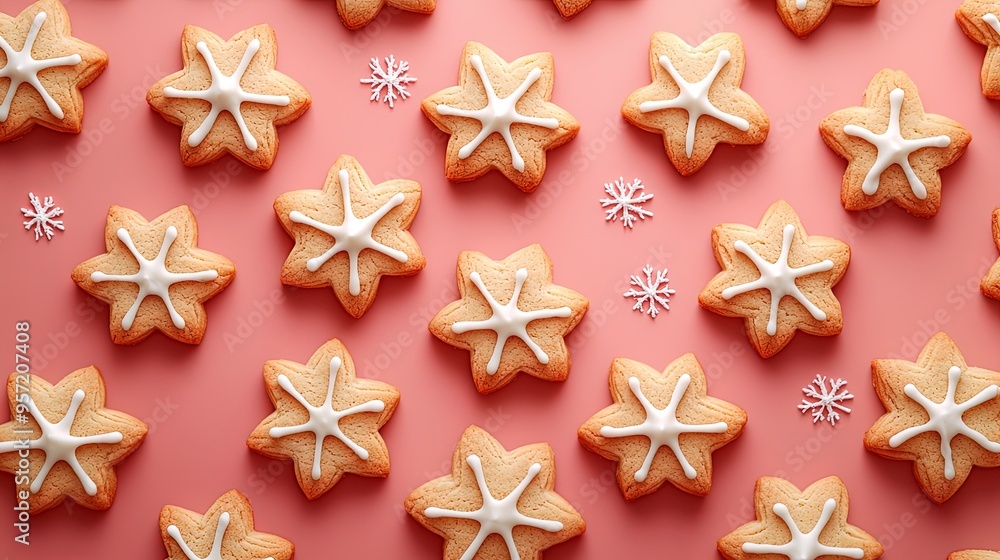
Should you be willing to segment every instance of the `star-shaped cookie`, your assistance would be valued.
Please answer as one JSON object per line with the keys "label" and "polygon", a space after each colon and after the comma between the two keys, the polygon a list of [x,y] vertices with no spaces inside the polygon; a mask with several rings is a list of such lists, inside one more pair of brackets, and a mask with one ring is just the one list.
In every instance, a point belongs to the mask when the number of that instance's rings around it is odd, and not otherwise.
{"label": "star-shaped cookie", "polygon": [[61,132],[78,133],[82,130],[83,100],[81,89],[89,84],[101,74],[108,64],[108,58],[105,52],[95,46],[72,37],[69,16],[63,5],[57,0],[40,0],[25,8],[16,18],[0,12],[0,52],[4,61],[0,73],[0,141],[12,140],[27,134],[36,124]]}
{"label": "star-shaped cookie", "polygon": [[294,238],[295,244],[281,269],[281,280],[284,284],[308,288],[331,286],[344,308],[354,317],[360,317],[373,305],[382,275],[409,276],[417,273],[425,266],[426,261],[416,241],[408,230],[419,207],[422,190],[417,182],[406,180],[392,180],[375,185],[354,157],[343,155],[332,166],[322,190],[301,190],[282,194],[274,201],[274,209],[285,231]]}
{"label": "star-shaped cookie", "polygon": [[411,492],[404,504],[406,511],[424,527],[445,539],[444,560],[481,558],[540,559],[543,550],[582,534],[586,527],[583,517],[564,499],[554,491],[555,476],[553,451],[547,443],[536,443],[508,451],[486,431],[476,426],[470,426],[463,434],[453,457],[452,474],[428,482]]}
{"label": "star-shaped cookie", "polygon": [[875,6],[879,0],[777,0],[777,10],[784,24],[800,38],[806,37],[818,27],[827,18],[834,5],[861,7],[868,6]]}
{"label": "star-shaped cookie", "polygon": [[728,317],[744,317],[748,337],[753,347],[765,358],[772,356],[789,343],[797,330],[820,336],[838,335],[844,326],[841,307],[832,290],[844,274],[850,260],[850,248],[846,243],[832,238],[808,235],[796,213],[786,201],[780,200],[768,209],[757,228],[739,224],[721,224],[713,229],[712,241],[717,260],[722,269],[698,295],[702,307]]}
{"label": "star-shaped cookie", "polygon": [[646,365],[633,360],[617,358],[612,363],[609,383],[615,404],[600,411],[579,428],[578,436],[584,447],[618,463],[617,481],[626,499],[632,500],[653,492],[668,481],[679,489],[698,496],[708,495],[712,480],[712,452],[738,437],[747,419],[745,411],[736,405],[706,395],[706,376],[694,355],[689,353],[675,360],[661,373]]}
{"label": "star-shaped cookie", "polygon": [[946,117],[925,113],[915,84],[904,72],[884,69],[873,78],[864,95],[863,106],[840,110],[823,119],[820,124],[821,136],[830,148],[849,161],[843,178],[841,194],[842,203],[847,210],[866,210],[892,200],[910,214],[921,217],[932,217],[938,212],[941,202],[941,180],[939,171],[955,162],[962,155],[972,135],[958,123]]}
{"label": "star-shaped cookie", "polygon": [[254,429],[247,442],[250,448],[268,457],[293,460],[296,479],[309,500],[317,498],[333,487],[346,472],[372,477],[386,477],[390,468],[388,450],[378,431],[391,418],[399,399],[399,392],[395,387],[379,381],[356,378],[353,360],[347,350],[339,340],[333,339],[319,348],[305,365],[285,360],[267,361],[264,367],[264,377],[268,394],[276,409]]}
{"label": "star-shaped cookie", "polygon": [[576,136],[580,126],[573,116],[550,101],[554,84],[554,59],[551,53],[534,53],[508,63],[483,44],[470,42],[465,45],[461,58],[459,85],[442,90],[424,99],[421,105],[423,113],[440,129],[450,135],[446,153],[445,176],[450,181],[469,181],[480,177],[492,169],[498,170],[525,192],[531,192],[540,184],[546,168],[546,152],[564,144]]}
{"label": "star-shaped cookie", "polygon": [[247,498],[237,490],[231,490],[216,500],[204,515],[172,505],[163,506],[159,518],[160,532],[168,555],[167,560],[214,560],[218,559],[235,560],[290,560],[294,555],[294,545],[286,539],[254,530],[253,510]]}
{"label": "star-shaped cookie", "polygon": [[649,60],[652,83],[633,92],[624,102],[621,111],[625,118],[643,130],[662,135],[667,156],[678,171],[685,176],[693,174],[704,166],[717,144],[746,145],[764,143],[769,131],[769,120],[764,111],[749,94],[740,89],[745,66],[745,56],[742,39],[734,33],[721,33],[713,35],[696,48],[691,46],[672,33],[658,32],[651,37]]}
{"label": "star-shaped cookie", "polygon": [[849,558],[859,560],[872,560],[882,555],[883,547],[874,537],[847,521],[849,505],[847,488],[837,476],[831,476],[819,480],[802,491],[787,480],[773,477],[761,477],[755,485],[754,500],[757,519],[738,528],[718,541],[718,549],[726,560],[751,560],[765,556],[769,558],[781,556],[797,560],[815,560],[821,558]]}
{"label": "star-shaped cookie", "polygon": [[968,366],[958,348],[947,334],[940,332],[933,336],[919,354],[916,363],[897,359],[873,360],[872,368],[875,390],[887,411],[865,434],[864,444],[867,449],[889,459],[913,461],[914,476],[923,491],[935,502],[942,503],[957,492],[971,472],[973,466],[986,467],[1000,467],[1000,425],[996,422],[1000,414],[1000,372]]}
{"label": "star-shaped cookie", "polygon": [[565,19],[571,19],[585,9],[591,4],[592,0],[553,0],[554,3],[561,16]]}
{"label": "star-shaped cookie", "polygon": [[169,122],[182,126],[180,149],[182,162],[189,167],[210,163],[229,153],[253,168],[265,170],[272,166],[278,149],[277,127],[298,119],[310,107],[311,99],[307,91],[294,80],[276,70],[277,40],[273,29],[264,23],[239,32],[227,41],[207,30],[191,25],[185,26],[182,36],[183,69],[158,81],[147,94],[147,102]]}
{"label": "star-shaped cookie", "polygon": [[588,300],[579,293],[552,283],[552,263],[540,245],[535,244],[517,251],[501,261],[495,261],[480,252],[464,251],[458,257],[458,286],[460,299],[445,306],[430,322],[429,329],[436,337],[453,346],[470,351],[473,380],[478,391],[484,395],[511,383],[520,371],[548,381],[563,381],[569,376],[570,358],[564,338],[582,319],[589,306]]}
{"label": "star-shaped cookie", "polygon": [[235,276],[235,268],[232,262],[222,256],[197,247],[197,223],[188,206],[179,206],[149,222],[136,211],[113,205],[109,210],[105,235],[107,253],[92,258],[78,265],[71,274],[74,281],[89,294],[110,304],[110,328],[112,340],[117,344],[135,344],[157,330],[176,340],[190,344],[200,344],[207,326],[207,316],[202,304],[225,288]]}
{"label": "star-shaped cookie", "polygon": [[1000,552],[984,550],[965,550],[951,553],[946,560],[1000,560]]}
{"label": "star-shaped cookie", "polygon": [[336,0],[336,5],[339,17],[343,23],[348,29],[355,30],[364,27],[376,18],[384,7],[397,10],[402,10],[425,14],[431,14],[435,8],[436,0]]}
{"label": "star-shaped cookie", "polygon": [[[1000,259],[998,259],[981,281],[980,287],[983,294],[989,297],[1000,300]],[[1000,206],[994,210],[992,217],[992,229],[994,240],[999,250],[1000,248]]]}
{"label": "star-shaped cookie", "polygon": [[988,99],[1000,99],[1000,36],[1000,1],[994,0],[965,0],[956,11],[956,18],[965,34],[974,41],[988,47],[982,67],[980,77],[982,92]]}
{"label": "star-shaped cookie", "polygon": [[[56,506],[68,497],[88,509],[105,510],[112,505],[117,490],[117,477],[114,467],[137,449],[147,434],[147,425],[132,416],[105,407],[105,386],[97,367],[91,366],[72,372],[53,386],[36,374],[28,375],[13,373],[8,377],[7,392],[11,420],[0,425],[0,471],[16,474],[18,502],[27,502],[30,514],[36,514]],[[20,453],[27,448],[27,477],[23,479],[24,469],[19,463],[24,460]]]}

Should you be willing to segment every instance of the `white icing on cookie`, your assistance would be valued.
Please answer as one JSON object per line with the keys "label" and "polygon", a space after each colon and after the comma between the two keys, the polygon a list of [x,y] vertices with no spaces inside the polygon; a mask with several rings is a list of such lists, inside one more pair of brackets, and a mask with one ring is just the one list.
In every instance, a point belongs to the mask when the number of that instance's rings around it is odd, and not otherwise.
{"label": "white icing on cookie", "polygon": [[153,260],[146,259],[135,246],[127,229],[121,227],[117,231],[117,236],[131,253],[139,265],[139,270],[131,274],[108,274],[98,271],[91,273],[91,281],[97,283],[109,281],[135,283],[139,288],[139,292],[133,304],[121,321],[121,325],[124,330],[130,330],[141,304],[148,295],[159,297],[165,304],[174,326],[179,329],[185,328],[185,321],[175,309],[169,295],[169,288],[174,284],[181,282],[208,282],[216,280],[219,275],[218,271],[211,269],[197,272],[175,273],[167,270],[165,264],[167,254],[178,233],[176,226],[168,226],[160,250]]}
{"label": "white icing on cookie", "polygon": [[248,45],[238,66],[232,75],[226,77],[218,67],[206,43],[202,41],[197,43],[196,48],[202,55],[210,71],[211,83],[208,89],[194,91],[177,89],[173,87],[165,87],[163,93],[164,97],[186,99],[199,99],[211,103],[211,111],[199,127],[188,137],[188,146],[197,147],[209,134],[221,112],[226,111],[233,117],[242,134],[245,145],[251,151],[256,151],[258,147],[257,141],[248,128],[240,111],[242,103],[247,102],[278,106],[288,106],[291,99],[287,96],[270,95],[246,92],[242,89],[241,80],[251,60],[260,48],[260,41],[255,37]]}
{"label": "white icing on cookie", "polygon": [[962,418],[965,412],[1000,395],[1000,388],[995,384],[988,386],[963,403],[957,404],[955,400],[957,387],[962,375],[962,368],[953,365],[948,372],[948,391],[942,402],[936,403],[927,398],[912,384],[907,384],[904,388],[904,393],[924,408],[929,418],[924,424],[908,428],[892,436],[889,440],[890,447],[896,448],[917,435],[935,430],[940,436],[940,450],[945,462],[945,479],[952,480],[956,475],[952,455],[951,441],[958,435],[964,435],[988,451],[1000,454],[1000,444],[990,440],[983,434],[967,425]]}
{"label": "white icing on cookie", "polygon": [[797,10],[801,11],[805,9],[807,5],[808,0],[796,0],[796,6]]}
{"label": "white icing on cookie", "polygon": [[645,411],[646,417],[642,424],[625,427],[602,426],[599,433],[604,437],[613,437],[644,436],[650,439],[650,447],[640,469],[633,475],[636,482],[645,482],[654,458],[661,447],[666,446],[670,448],[688,479],[696,479],[697,473],[687,460],[680,446],[679,436],[684,433],[725,433],[729,426],[724,422],[709,424],[685,424],[677,419],[676,414],[678,406],[691,382],[690,374],[683,374],[679,379],[673,391],[670,401],[664,409],[657,409],[642,392],[640,381],[637,377],[630,377],[628,381],[630,389]]}
{"label": "white icing on cookie", "polygon": [[471,64],[479,75],[488,100],[486,107],[475,110],[459,109],[441,103],[435,108],[440,115],[454,116],[479,120],[482,126],[480,133],[471,141],[460,149],[458,155],[460,159],[467,159],[492,133],[499,133],[505,141],[510,152],[513,167],[520,172],[525,171],[525,163],[516,146],[511,134],[511,125],[516,122],[555,130],[559,127],[558,119],[526,116],[518,113],[516,107],[517,103],[542,74],[541,68],[533,68],[518,88],[504,99],[498,97],[485,71],[481,57],[473,54],[470,58]]}
{"label": "white icing on cookie", "polygon": [[1000,20],[995,14],[991,13],[987,13],[981,18],[998,34],[1000,34]]}
{"label": "white icing on cookie", "polygon": [[474,454],[467,456],[466,461],[474,473],[483,502],[482,506],[474,511],[461,511],[432,507],[424,509],[424,515],[429,518],[447,518],[476,520],[480,525],[480,529],[460,560],[473,560],[486,538],[492,534],[499,534],[506,543],[511,560],[521,560],[512,532],[516,526],[534,527],[552,533],[563,530],[563,525],[560,521],[538,519],[526,516],[517,509],[517,503],[525,490],[541,470],[541,466],[538,462],[531,465],[526,475],[512,492],[500,500],[494,498],[487,485],[480,458]]}
{"label": "white icing on cookie", "polygon": [[[100,444],[115,444],[123,441],[123,435],[116,431],[103,434],[83,436],[75,436],[70,433],[79,407],[86,394],[81,388],[74,392],[67,412],[58,423],[50,423],[39,410],[30,395],[25,395],[23,402],[27,407],[29,413],[38,425],[42,434],[39,437],[28,442],[27,448],[42,450],[45,455],[45,461],[30,486],[31,493],[39,492],[47,475],[54,466],[61,461],[67,463],[79,479],[86,493],[90,496],[97,495],[97,486],[82,467],[76,455],[77,449],[85,445]],[[24,449],[19,441],[0,442],[0,454],[8,453]]]}
{"label": "white icing on cookie", "polygon": [[[222,512],[220,516],[213,542],[212,548],[208,556],[200,558],[192,551],[183,538],[178,528],[172,524],[167,527],[167,533],[178,545],[188,560],[223,560],[224,558],[221,551],[222,543],[225,533],[230,522],[230,516],[229,512]],[[262,560],[274,560],[273,556]]]}
{"label": "white icing on cookie", "polygon": [[487,373],[493,376],[498,370],[502,353],[507,340],[513,336],[522,340],[534,354],[539,363],[548,365],[549,357],[527,333],[527,325],[535,320],[559,317],[563,318],[571,316],[573,312],[569,307],[523,311],[517,306],[520,293],[528,274],[527,269],[521,268],[516,271],[514,291],[507,304],[501,305],[483,284],[480,274],[474,271],[470,275],[470,279],[486,300],[492,311],[490,318],[484,320],[455,322],[451,327],[453,332],[457,334],[479,330],[491,330],[498,334],[493,353],[487,365]]}
{"label": "white icing on cookie", "polygon": [[795,283],[797,278],[833,269],[834,265],[833,261],[828,259],[801,267],[791,268],[788,263],[790,247],[796,228],[789,224],[784,227],[781,254],[775,263],[768,263],[752,248],[742,240],[735,241],[734,246],[735,250],[747,256],[757,268],[760,273],[760,278],[754,281],[727,288],[722,292],[722,297],[727,300],[741,294],[759,289],[767,289],[770,293],[771,299],[769,320],[767,326],[768,335],[775,336],[777,328],[777,313],[781,299],[786,296],[791,296],[806,308],[814,319],[822,321],[827,319],[826,313],[813,304],[801,291]]}
{"label": "white icing on cookie", "polygon": [[315,272],[337,253],[346,252],[349,258],[349,290],[351,295],[356,296],[360,294],[360,279],[358,269],[358,256],[364,249],[371,249],[388,256],[402,263],[407,262],[408,256],[404,252],[387,246],[374,240],[372,236],[373,229],[380,220],[393,209],[402,204],[405,198],[404,193],[397,193],[370,215],[364,218],[355,217],[351,202],[349,174],[346,169],[341,169],[338,174],[343,198],[344,216],[342,223],[336,226],[317,221],[296,210],[289,212],[289,219],[294,222],[304,224],[320,230],[334,238],[335,242],[333,246],[320,256],[309,259],[306,264],[307,271]]}
{"label": "white icing on cookie", "polygon": [[713,67],[706,76],[694,84],[683,78],[666,55],[659,56],[659,63],[668,73],[680,89],[677,97],[669,100],[651,100],[640,103],[639,108],[641,112],[646,113],[668,109],[682,109],[688,112],[688,123],[686,135],[686,154],[689,159],[693,153],[697,123],[702,116],[710,116],[741,131],[748,131],[751,125],[746,119],[724,112],[713,105],[709,98],[709,93],[720,71],[731,60],[731,53],[727,50],[721,50]]}
{"label": "white icing on cookie", "polygon": [[338,411],[333,408],[332,400],[336,382],[343,360],[337,355],[330,360],[330,375],[326,397],[321,405],[315,407],[300,393],[296,390],[287,376],[280,374],[277,379],[278,384],[308,412],[310,420],[300,425],[274,427],[269,430],[270,437],[279,438],[309,431],[316,436],[314,456],[311,475],[314,480],[319,480],[321,473],[321,457],[325,438],[331,436],[341,441],[362,460],[367,460],[370,453],[345,435],[338,424],[340,420],[351,415],[368,412],[382,412],[385,408],[385,403],[380,400],[372,400]]}
{"label": "white icing on cookie", "polygon": [[902,136],[900,124],[900,115],[905,93],[902,88],[895,88],[890,93],[890,120],[884,133],[877,134],[861,126],[850,124],[843,126],[845,134],[863,139],[876,147],[877,156],[862,185],[862,191],[868,195],[873,195],[879,187],[880,177],[891,165],[899,165],[903,171],[915,196],[920,200],[926,199],[927,195],[926,187],[916,175],[908,160],[910,154],[918,150],[929,147],[943,148],[949,146],[951,142],[950,137],[945,135],[912,139],[907,139]]}
{"label": "white icing on cookie", "polygon": [[807,533],[803,533],[792,518],[787,506],[781,503],[776,503],[773,507],[774,513],[785,523],[791,535],[791,541],[782,545],[751,543],[743,543],[741,551],[752,554],[777,554],[786,556],[791,560],[815,560],[820,557],[827,556],[841,556],[854,559],[863,559],[865,554],[864,549],[853,547],[832,547],[819,543],[819,537],[831,518],[837,504],[836,499],[830,498],[824,504],[821,515],[815,526]]}
{"label": "white icing on cookie", "polygon": [[47,16],[46,12],[42,11],[35,15],[21,51],[14,50],[4,37],[0,36],[0,48],[6,56],[6,63],[0,70],[0,78],[8,78],[10,82],[5,96],[0,106],[0,123],[7,121],[14,96],[21,84],[28,84],[36,90],[53,116],[60,119],[64,118],[64,111],[41,84],[38,75],[40,71],[59,66],[73,66],[82,62],[82,57],[78,54],[46,59],[35,59],[32,55],[32,49],[40,29]]}

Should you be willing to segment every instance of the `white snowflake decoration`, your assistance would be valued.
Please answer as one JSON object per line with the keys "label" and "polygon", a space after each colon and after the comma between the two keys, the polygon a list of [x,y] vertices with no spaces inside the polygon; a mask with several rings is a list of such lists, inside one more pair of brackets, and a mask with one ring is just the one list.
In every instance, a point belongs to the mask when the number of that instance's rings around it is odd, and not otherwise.
{"label": "white snowflake decoration", "polygon": [[408,75],[409,65],[407,61],[396,62],[393,54],[385,58],[386,68],[382,69],[380,61],[376,58],[371,58],[369,65],[371,72],[371,77],[359,81],[370,85],[372,92],[370,101],[382,101],[389,104],[392,109],[396,99],[404,100],[412,95],[407,91],[407,85],[417,81],[417,78]]}
{"label": "white snowflake decoration", "polygon": [[32,208],[21,208],[21,212],[28,221],[23,222],[25,229],[34,229],[35,241],[38,241],[43,234],[46,238],[50,241],[54,234],[55,229],[64,231],[64,221],[53,219],[64,214],[64,210],[54,205],[52,196],[41,199],[29,191],[29,198]]}
{"label": "white snowflake decoration", "polygon": [[643,192],[644,186],[638,178],[627,184],[621,176],[619,179],[612,183],[605,183],[604,187],[605,191],[611,198],[601,198],[600,202],[606,213],[606,221],[613,221],[620,218],[623,227],[632,228],[637,218],[643,220],[648,216],[652,217],[654,212],[643,209],[642,204],[652,199],[654,195]]}
{"label": "white snowflake decoration", "polygon": [[851,409],[842,405],[845,401],[853,399],[854,395],[845,390],[841,390],[848,382],[839,378],[835,380],[831,379],[828,391],[826,383],[827,377],[817,375],[809,386],[802,388],[802,392],[808,397],[816,400],[803,399],[797,407],[803,413],[811,411],[814,423],[821,421],[829,421],[833,426],[840,417],[840,411],[850,413]]}
{"label": "white snowflake decoration", "polygon": [[[622,295],[637,300],[632,309],[638,310],[655,318],[660,312],[657,304],[669,311],[669,299],[676,291],[668,287],[669,278],[667,277],[668,269],[658,270],[654,281],[652,274],[654,269],[651,265],[647,265],[641,270],[645,275],[645,281],[637,275],[632,275],[630,283],[636,287],[629,290]],[[648,308],[644,306],[648,303]]]}

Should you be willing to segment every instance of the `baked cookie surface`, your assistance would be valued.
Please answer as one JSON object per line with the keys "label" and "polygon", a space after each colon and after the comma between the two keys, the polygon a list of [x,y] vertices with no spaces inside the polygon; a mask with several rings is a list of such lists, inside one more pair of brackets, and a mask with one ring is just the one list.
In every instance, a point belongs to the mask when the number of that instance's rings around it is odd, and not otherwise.
{"label": "baked cookie surface", "polygon": [[425,14],[433,13],[437,0],[336,0],[336,6],[339,17],[346,27],[353,30],[359,29],[367,25],[377,17],[383,8],[407,11]]}
{"label": "baked cookie surface", "polygon": [[879,0],[777,0],[777,10],[784,24],[798,36],[802,38],[806,37],[822,24],[835,6],[853,6],[857,7],[870,6],[875,6]]}

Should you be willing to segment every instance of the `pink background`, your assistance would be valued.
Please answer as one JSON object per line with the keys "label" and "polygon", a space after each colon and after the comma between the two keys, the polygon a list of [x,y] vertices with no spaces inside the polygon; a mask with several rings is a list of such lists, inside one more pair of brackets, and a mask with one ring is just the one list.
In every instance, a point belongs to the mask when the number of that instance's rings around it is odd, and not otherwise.
{"label": "pink background", "polygon": [[[345,31],[331,1],[176,0],[151,10],[149,2],[77,0],[68,3],[75,35],[105,48],[112,60],[106,72],[86,90],[85,132],[77,137],[37,129],[21,141],[0,146],[0,251],[4,264],[2,322],[10,353],[15,320],[30,320],[35,372],[53,383],[76,368],[96,363],[107,380],[109,405],[149,422],[149,439],[119,469],[119,494],[111,510],[97,513],[67,504],[32,519],[31,549],[12,544],[12,490],[0,492],[0,555],[15,558],[163,558],[156,517],[165,503],[202,511],[232,487],[250,496],[259,529],[294,540],[300,558],[440,558],[441,540],[405,516],[400,505],[410,489],[447,472],[458,437],[471,422],[486,428],[509,448],[541,440],[552,444],[557,458],[557,490],[581,511],[589,524],[585,535],[545,552],[547,560],[629,557],[715,558],[715,540],[749,519],[754,480],[780,473],[801,487],[832,473],[844,479],[851,493],[850,520],[882,540],[888,559],[941,558],[956,548],[1000,546],[995,517],[1000,471],[976,469],[963,489],[944,506],[933,505],[919,492],[908,463],[885,460],[863,450],[862,435],[883,410],[870,386],[869,360],[892,356],[912,358],[929,335],[942,328],[955,338],[970,364],[999,369],[1000,305],[978,294],[978,281],[997,254],[990,235],[990,211],[1000,203],[995,172],[1000,106],[981,96],[978,78],[984,49],[965,38],[952,16],[958,1],[885,0],[875,8],[840,8],[806,41],[784,28],[771,0],[599,1],[571,22],[561,20],[548,0],[443,0],[433,16],[387,15],[361,32]],[[606,379],[611,359],[623,355],[661,368],[684,352],[694,352],[709,372],[709,393],[746,408],[750,420],[742,437],[715,454],[714,489],[705,499],[669,488],[627,504],[612,479],[613,465],[577,444],[576,427],[610,401]],[[280,129],[281,148],[273,169],[261,174],[226,159],[194,170],[181,166],[177,148],[180,131],[148,108],[143,97],[153,81],[180,68],[180,32],[190,22],[226,36],[263,21],[276,28],[280,46],[279,68],[309,89],[315,103],[301,120]],[[403,176],[422,183],[424,200],[412,230],[428,259],[427,269],[411,279],[386,279],[373,308],[360,321],[348,317],[330,290],[293,290],[278,283],[279,268],[292,244],[273,215],[272,200],[287,190],[318,187],[340,153],[355,155],[375,180]],[[467,355],[436,340],[425,329],[431,314],[454,297],[456,256],[472,248],[498,259],[530,243],[541,242],[555,263],[555,281],[589,296],[592,309],[570,338],[573,372],[565,384],[524,378],[488,397],[474,392]],[[764,361],[750,349],[739,322],[699,309],[696,294],[718,270],[709,242],[711,227],[720,222],[757,223],[765,208],[781,197],[796,207],[809,233],[842,238],[853,246],[852,264],[836,292],[844,308],[845,331],[834,339],[800,335],[777,357]],[[271,410],[260,372],[265,359],[304,360],[333,336],[345,341],[363,376],[379,378],[401,389],[401,405],[382,433],[389,446],[393,472],[386,480],[347,477],[321,499],[309,503],[297,487],[289,462],[273,461],[247,449],[244,438]],[[443,180],[443,138],[419,112],[419,99],[455,83],[462,44],[474,38],[509,59],[545,49],[556,54],[555,100],[583,123],[579,137],[550,155],[546,182],[532,195],[523,194],[496,173],[468,185]],[[72,283],[68,274],[77,263],[102,252],[106,210],[112,203],[136,209],[150,219],[179,204],[190,204],[199,217],[201,247],[229,256],[239,269],[235,283],[208,304],[209,329],[202,345],[191,348],[157,335],[134,347],[116,347],[108,336],[108,311]],[[816,130],[819,119],[837,109],[858,104],[869,79],[882,67],[905,69],[918,85],[927,111],[946,115],[969,127],[975,138],[963,159],[946,171],[943,210],[931,220],[912,218],[894,206],[850,214],[838,204],[844,162],[824,146]],[[670,167],[658,138],[624,123],[618,109],[629,92],[648,83],[648,36],[663,29],[696,43],[718,30],[739,32],[746,42],[748,67],[744,86],[772,117],[769,150],[721,147],[698,175],[683,179]],[[796,411],[801,388],[818,373],[849,379],[854,412],[832,429]],[[655,198],[648,206],[656,215],[630,231],[602,219],[602,184],[620,176],[641,178]],[[368,101],[367,60],[391,54],[411,62],[414,98],[390,109]],[[653,320],[629,309],[626,280],[646,263],[669,267],[675,295],[670,311]],[[38,244],[20,225],[28,191],[57,198],[68,230]],[[17,13],[26,1],[1,0],[2,12]]]}

